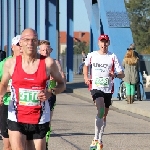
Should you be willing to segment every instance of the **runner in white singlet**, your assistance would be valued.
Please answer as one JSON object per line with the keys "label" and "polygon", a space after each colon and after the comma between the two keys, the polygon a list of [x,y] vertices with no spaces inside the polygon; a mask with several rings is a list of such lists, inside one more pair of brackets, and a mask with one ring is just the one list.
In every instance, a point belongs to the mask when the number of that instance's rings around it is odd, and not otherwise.
{"label": "runner in white singlet", "polygon": [[[98,43],[100,50],[92,52],[88,54],[86,59],[85,60],[85,65],[83,70],[85,83],[90,86],[89,87],[93,100],[97,108],[98,112],[95,119],[95,136],[93,140],[92,141],[91,147],[95,147],[96,149],[100,150],[103,148],[102,137],[104,130],[105,125],[106,127],[106,117],[108,113],[109,107],[111,104],[111,100],[114,88],[113,78],[122,78],[124,77],[123,68],[115,54],[108,51],[108,47],[110,43],[110,41],[108,35],[101,35],[98,40]],[[88,66],[91,66],[91,76],[89,79],[88,74]]]}

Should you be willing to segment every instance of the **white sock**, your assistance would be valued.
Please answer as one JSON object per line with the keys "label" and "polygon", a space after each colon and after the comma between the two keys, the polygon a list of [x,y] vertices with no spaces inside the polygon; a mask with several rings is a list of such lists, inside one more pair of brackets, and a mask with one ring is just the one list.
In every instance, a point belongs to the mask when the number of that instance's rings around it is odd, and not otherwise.
{"label": "white sock", "polygon": [[106,128],[106,121],[103,121],[103,124],[100,130],[99,137],[99,142],[102,142],[102,138],[104,131],[105,126]]}
{"label": "white sock", "polygon": [[95,135],[94,140],[98,140],[99,138],[100,131],[102,126],[103,126],[103,117],[101,120],[100,118],[96,116],[95,121]]}

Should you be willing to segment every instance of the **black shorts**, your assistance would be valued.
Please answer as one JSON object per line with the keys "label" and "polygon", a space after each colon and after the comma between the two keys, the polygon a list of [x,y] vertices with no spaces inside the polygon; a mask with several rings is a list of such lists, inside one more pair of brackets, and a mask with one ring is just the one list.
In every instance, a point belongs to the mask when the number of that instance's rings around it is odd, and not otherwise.
{"label": "black shorts", "polygon": [[56,95],[52,95],[48,100],[50,108],[50,111],[53,111],[56,104]]}
{"label": "black shorts", "polygon": [[8,114],[8,105],[2,105],[1,108],[1,121],[0,119],[1,127],[1,135],[5,138],[9,138],[8,131],[8,126],[7,122]]}
{"label": "black shorts", "polygon": [[91,94],[94,102],[95,100],[95,99],[99,97],[103,97],[104,99],[105,107],[108,108],[109,108],[110,104],[111,106],[112,93],[105,93],[100,90],[94,89],[92,91],[91,89]]}
{"label": "black shorts", "polygon": [[18,131],[23,134],[26,135],[26,139],[28,140],[39,139],[43,139],[46,135],[46,133],[50,130],[49,127],[49,122],[47,122],[43,124],[29,124],[16,122],[9,120],[8,121],[8,129],[12,131]]}

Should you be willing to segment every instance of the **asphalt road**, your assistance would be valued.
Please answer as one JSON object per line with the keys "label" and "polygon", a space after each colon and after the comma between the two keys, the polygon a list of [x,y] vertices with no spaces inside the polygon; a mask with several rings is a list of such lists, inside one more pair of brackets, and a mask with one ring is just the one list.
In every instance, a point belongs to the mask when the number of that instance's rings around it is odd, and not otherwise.
{"label": "asphalt road", "polygon": [[[96,110],[94,105],[93,105],[91,100],[71,94],[66,94],[64,93],[57,96],[57,103],[54,114],[52,124],[52,134],[49,143],[49,150],[88,150],[92,140],[94,136],[94,122],[96,114]],[[104,150],[150,150],[150,118],[148,118],[137,115],[127,112],[118,110],[112,107],[111,106],[107,120],[107,125],[105,129],[105,133],[103,137]],[[2,150],[2,141],[0,141],[0,150]]]}

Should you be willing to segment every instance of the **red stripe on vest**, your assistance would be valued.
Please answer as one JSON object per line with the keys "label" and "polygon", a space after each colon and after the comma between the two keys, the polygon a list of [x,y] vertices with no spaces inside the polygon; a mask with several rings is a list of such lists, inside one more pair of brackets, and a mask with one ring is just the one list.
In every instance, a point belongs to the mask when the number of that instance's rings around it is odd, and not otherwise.
{"label": "red stripe on vest", "polygon": [[92,56],[90,59],[90,83],[88,89],[89,90],[93,89],[92,88],[92,79],[91,81],[92,77],[92,71],[91,66],[91,62]]}
{"label": "red stripe on vest", "polygon": [[[114,74],[114,67],[115,69],[114,60],[112,57],[112,69],[111,70]],[[112,83],[113,81],[112,86],[112,88],[111,93],[114,93],[114,81],[113,83],[114,78],[112,78]]]}

